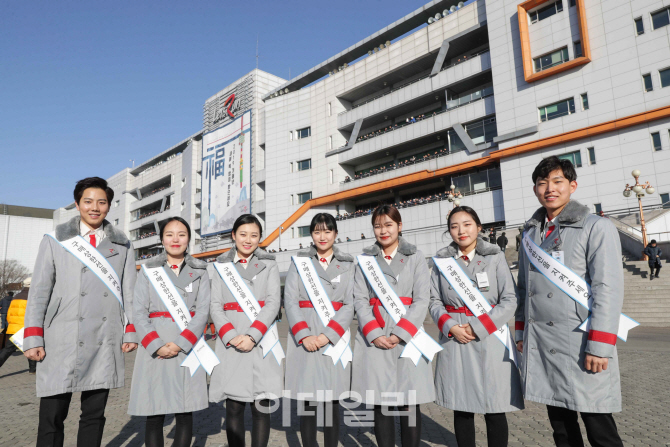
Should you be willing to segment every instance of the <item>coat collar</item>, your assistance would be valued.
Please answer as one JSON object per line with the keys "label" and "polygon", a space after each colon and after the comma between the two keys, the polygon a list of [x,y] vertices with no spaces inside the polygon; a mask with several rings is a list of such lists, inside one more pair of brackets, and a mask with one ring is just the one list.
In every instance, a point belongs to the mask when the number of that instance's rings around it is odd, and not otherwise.
{"label": "coat collar", "polygon": [[[500,248],[496,245],[485,241],[481,238],[477,238],[477,244],[475,249],[475,253],[481,256],[487,256],[496,254],[500,252]],[[444,248],[440,250],[436,253],[436,257],[444,258],[453,257],[457,255],[458,251],[458,246],[455,241],[451,243],[451,244]]]}
{"label": "coat collar", "polygon": [[[238,265],[234,265],[241,277],[247,280],[252,281],[266,266],[265,261],[275,260],[275,256],[258,247],[253,253],[248,260],[248,264],[247,269]],[[216,260],[218,262],[233,262],[237,251],[235,247],[232,247],[229,251],[220,255]]]}
{"label": "coat collar", "polygon": [[[76,216],[64,223],[57,226],[55,232],[56,239],[61,242],[80,235],[80,226],[81,216]],[[123,232],[115,228],[111,223],[104,219],[103,224],[103,230],[105,234],[105,239],[115,244],[122,245],[126,245],[130,242]]]}
{"label": "coat collar", "polygon": [[[575,200],[571,200],[557,217],[557,222],[560,227],[572,226],[582,228],[585,218],[591,213],[588,207],[581,204]],[[526,230],[532,227],[537,227],[543,224],[546,219],[546,211],[543,207],[538,209],[526,223],[525,228]]]}
{"label": "coat collar", "polygon": [[390,266],[383,258],[383,251],[381,245],[376,241],[374,245],[364,248],[363,253],[369,255],[374,256],[378,258],[378,263],[383,273],[395,279],[397,278],[408,263],[408,257],[416,254],[417,250],[415,246],[406,241],[403,237],[399,237],[399,243],[397,252],[390,264]]}
{"label": "coat collar", "polygon": [[[187,265],[194,269],[199,270],[203,270],[207,269],[207,263],[198,259],[194,258],[190,255],[186,254],[184,262],[186,263],[184,269]],[[150,268],[154,268],[164,266],[167,262],[167,255],[165,251],[146,262],[145,265]]]}
{"label": "coat collar", "polygon": [[[337,260],[343,262],[354,262],[353,256],[340,250],[340,249],[333,244],[333,259],[331,262],[332,265],[332,261]],[[307,250],[299,251],[297,254],[298,257],[316,257],[317,253],[315,246],[310,246]]]}
{"label": "coat collar", "polygon": [[[403,237],[399,237],[398,254],[409,256],[413,255],[417,252],[417,248],[413,245],[406,241]],[[382,252],[382,248],[378,241],[374,244],[364,248],[363,252],[368,255],[377,256]]]}

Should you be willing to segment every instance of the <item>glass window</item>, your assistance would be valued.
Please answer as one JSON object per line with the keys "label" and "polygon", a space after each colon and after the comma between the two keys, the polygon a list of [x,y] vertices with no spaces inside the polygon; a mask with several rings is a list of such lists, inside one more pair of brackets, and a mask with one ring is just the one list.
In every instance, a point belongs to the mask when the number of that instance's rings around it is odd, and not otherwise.
{"label": "glass window", "polygon": [[595,213],[598,214],[602,211],[602,204],[600,203],[595,203],[594,205]]}
{"label": "glass window", "polygon": [[296,162],[298,171],[301,171],[311,169],[311,159],[305,159],[307,160],[303,160]]}
{"label": "glass window", "polygon": [[310,226],[302,226],[298,227],[298,237],[309,237],[310,235]]}
{"label": "glass window", "polygon": [[116,226],[120,225],[119,224],[119,219],[117,219],[119,218],[115,219],[114,224]]}
{"label": "glass window", "polygon": [[581,156],[581,155],[580,151],[577,151],[569,153],[560,155],[559,154],[558,158],[561,159],[569,160],[576,168],[582,167]]}
{"label": "glass window", "polygon": [[465,145],[455,131],[450,130],[448,135],[449,141],[449,153],[453,153],[465,150]]}
{"label": "glass window", "polygon": [[653,91],[653,87],[652,78],[650,74],[646,74],[641,77],[643,77],[643,81],[644,87],[645,92]]}
{"label": "glass window", "polygon": [[651,14],[653,29],[657,29],[666,26],[670,23],[670,8],[666,8],[662,10]]}
{"label": "glass window", "polygon": [[306,202],[312,198],[312,194],[311,192],[307,192],[305,193],[301,193],[297,195],[298,197],[298,204],[302,204]]}
{"label": "glass window", "polygon": [[455,186],[457,190],[464,194],[468,193],[471,191],[469,175],[463,175],[458,177],[452,177],[452,182]]}
{"label": "glass window", "polygon": [[574,56],[575,58],[582,57],[583,55],[581,43],[581,41],[578,41],[574,42]]}
{"label": "glass window", "polygon": [[465,130],[471,138],[474,144],[480,144],[492,141],[495,136],[497,136],[497,129],[495,121],[495,118],[486,118],[486,119],[465,125]]}
{"label": "glass window", "polygon": [[500,187],[502,186],[501,171],[499,167],[495,167],[497,168],[492,168],[488,170],[488,182],[489,188],[493,188]]}
{"label": "glass window", "polygon": [[300,139],[306,138],[310,136],[311,136],[311,127],[306,127],[308,128],[299,129],[295,132],[297,132],[297,138]]}
{"label": "glass window", "polygon": [[332,149],[332,136],[329,136],[328,139],[328,149]]}
{"label": "glass window", "polygon": [[567,115],[575,113],[574,98],[569,98],[568,100],[564,100],[557,103],[542,107],[539,109],[540,115],[540,119],[542,122],[550,120],[561,117]]}
{"label": "glass window", "polygon": [[638,35],[644,34],[644,26],[642,18],[641,17],[634,20],[635,23],[636,33]]}
{"label": "glass window", "polygon": [[577,6],[576,5],[576,0],[570,0],[569,5],[571,7]]}
{"label": "glass window", "polygon": [[662,193],[661,195],[660,193],[661,202],[663,206],[663,208],[670,208],[670,194],[668,193]]}
{"label": "glass window", "polygon": [[553,52],[549,54],[534,59],[535,67],[535,71],[539,72],[563,63],[569,61],[568,49],[566,47],[559,50]]}
{"label": "glass window", "polygon": [[662,149],[660,133],[656,132],[651,134],[653,146],[654,150],[659,151]]}
{"label": "glass window", "polygon": [[289,141],[293,141],[293,131],[289,131]]}
{"label": "glass window", "polygon": [[472,190],[475,192],[479,191],[484,190],[488,187],[488,175],[487,171],[480,171],[482,172],[477,172],[470,174],[470,182],[472,186]]}
{"label": "glass window", "polygon": [[596,160],[595,151],[594,147],[591,147],[587,149],[589,157],[589,163],[592,165],[596,164]]}
{"label": "glass window", "polygon": [[550,17],[557,13],[562,11],[563,7],[562,0],[556,2],[529,13],[531,23],[535,23]]}
{"label": "glass window", "polygon": [[329,102],[327,105],[327,110],[328,116],[332,116],[332,104]]}
{"label": "glass window", "polygon": [[668,69],[661,70],[659,71],[661,87],[663,88],[669,86],[670,86],[670,68],[666,68]]}
{"label": "glass window", "polygon": [[583,94],[581,94],[582,106],[582,110],[587,110],[589,109],[588,98],[587,94],[585,93]]}

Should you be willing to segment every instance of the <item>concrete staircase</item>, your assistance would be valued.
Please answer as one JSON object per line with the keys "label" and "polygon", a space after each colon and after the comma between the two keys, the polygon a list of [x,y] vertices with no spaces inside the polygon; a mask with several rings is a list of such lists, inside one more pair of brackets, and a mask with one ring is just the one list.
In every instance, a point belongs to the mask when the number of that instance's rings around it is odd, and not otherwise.
{"label": "concrete staircase", "polygon": [[647,261],[641,261],[629,259],[623,262],[624,276],[624,298],[623,313],[638,321],[641,325],[649,327],[670,327],[670,274],[664,265],[657,279],[650,280]]}

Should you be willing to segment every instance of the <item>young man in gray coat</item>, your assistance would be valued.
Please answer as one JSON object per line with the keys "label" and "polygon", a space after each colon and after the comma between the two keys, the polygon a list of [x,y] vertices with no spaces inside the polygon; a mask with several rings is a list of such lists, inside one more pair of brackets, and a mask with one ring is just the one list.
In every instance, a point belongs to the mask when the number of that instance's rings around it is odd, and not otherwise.
{"label": "young man in gray coat", "polygon": [[[138,347],[132,319],[132,296],[136,275],[134,251],[125,235],[105,220],[114,194],[104,179],[93,177],[78,181],[74,191],[74,199],[80,215],[56,227],[55,234],[44,236],[39,249],[26,309],[24,335],[24,353],[28,359],[38,361],[36,382],[37,396],[41,398],[40,402],[37,446],[64,446],[64,424],[73,392],[81,392],[81,413],[77,442],[78,447],[100,446],[105,422],[104,412],[110,388],[124,387],[124,352],[130,352]],[[79,258],[70,249],[80,255],[86,253],[87,257]],[[104,271],[107,276],[103,279],[97,275]],[[108,271],[106,265],[111,266],[113,272]]]}
{"label": "young man in gray coat", "polygon": [[[572,163],[554,156],[542,160],[532,174],[535,195],[542,206],[526,224],[524,235],[541,249],[532,249],[545,258],[545,252],[590,284],[592,296],[590,331],[584,332],[578,328],[589,315],[589,311],[574,300],[555,284],[565,275],[544,275],[531,263],[523,240],[520,252],[518,280],[519,302],[516,317],[516,337],[518,350],[523,352],[522,379],[526,399],[546,404],[556,446],[584,447],[576,412],[581,413],[591,447],[623,447],[612,413],[621,411],[621,393],[616,341],[623,301],[623,277],[619,235],[611,221],[591,214],[588,208],[570,198],[577,188],[576,173]],[[547,259],[540,262],[548,265]]]}

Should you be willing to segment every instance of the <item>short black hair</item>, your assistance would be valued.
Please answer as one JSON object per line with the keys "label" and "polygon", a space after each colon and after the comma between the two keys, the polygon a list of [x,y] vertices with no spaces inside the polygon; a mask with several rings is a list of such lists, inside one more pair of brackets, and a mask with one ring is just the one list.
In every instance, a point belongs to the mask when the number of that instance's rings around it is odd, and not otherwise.
{"label": "short black hair", "polygon": [[79,204],[85,190],[89,188],[95,188],[102,189],[106,194],[108,203],[112,204],[111,203],[114,197],[114,191],[108,185],[107,181],[99,177],[88,177],[77,182],[73,193],[74,197],[76,203]]}
{"label": "short black hair", "polygon": [[542,160],[536,167],[532,174],[532,179],[534,186],[538,179],[547,178],[551,172],[557,169],[561,169],[565,178],[570,182],[577,180],[577,174],[574,166],[571,161],[565,159],[561,159],[556,156],[552,156]]}
{"label": "short black hair", "polygon": [[338,232],[336,220],[331,214],[327,213],[317,213],[313,218],[310,224],[310,234],[314,232],[317,228],[321,229],[323,227],[330,231]]}
{"label": "short black hair", "polygon": [[180,217],[176,216],[168,219],[160,228],[160,239],[162,243],[165,228],[169,223],[173,221],[177,221],[181,223],[186,227],[188,235],[188,240],[190,244],[191,238],[191,230],[190,226],[186,220]]}
{"label": "short black hair", "polygon": [[247,224],[256,224],[259,229],[259,236],[262,237],[262,227],[260,222],[257,217],[251,214],[242,214],[235,221],[232,229],[232,233],[235,234],[240,226]]}

